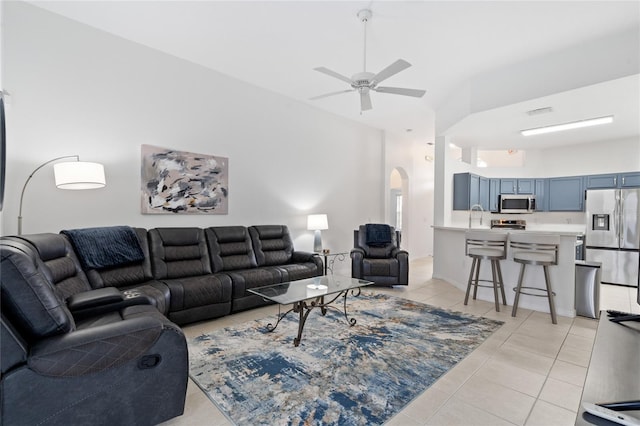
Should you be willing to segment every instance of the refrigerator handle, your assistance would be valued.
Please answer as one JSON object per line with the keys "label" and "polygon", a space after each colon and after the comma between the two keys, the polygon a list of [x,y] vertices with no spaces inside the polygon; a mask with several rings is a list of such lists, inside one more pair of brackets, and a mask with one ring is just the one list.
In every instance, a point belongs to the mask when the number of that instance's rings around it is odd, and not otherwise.
{"label": "refrigerator handle", "polygon": [[621,194],[619,202],[620,204],[620,210],[618,215],[619,221],[618,233],[619,235],[619,247],[623,247],[624,243],[624,238],[623,225],[624,227],[623,219],[623,215],[625,207],[624,204],[624,199]]}
{"label": "refrigerator handle", "polygon": [[616,191],[613,218],[613,227],[615,231],[615,235],[617,242],[618,247],[620,247],[620,237],[619,220],[618,220],[620,212],[620,200],[619,195]]}

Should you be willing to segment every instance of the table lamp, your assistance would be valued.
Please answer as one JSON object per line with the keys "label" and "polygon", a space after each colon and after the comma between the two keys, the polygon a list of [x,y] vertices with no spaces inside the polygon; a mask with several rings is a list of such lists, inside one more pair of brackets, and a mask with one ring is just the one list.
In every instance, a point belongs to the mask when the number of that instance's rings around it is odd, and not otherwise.
{"label": "table lamp", "polygon": [[308,215],[307,222],[307,230],[315,230],[314,237],[314,252],[320,253],[322,251],[321,230],[325,230],[328,229],[328,220],[326,214],[314,214]]}

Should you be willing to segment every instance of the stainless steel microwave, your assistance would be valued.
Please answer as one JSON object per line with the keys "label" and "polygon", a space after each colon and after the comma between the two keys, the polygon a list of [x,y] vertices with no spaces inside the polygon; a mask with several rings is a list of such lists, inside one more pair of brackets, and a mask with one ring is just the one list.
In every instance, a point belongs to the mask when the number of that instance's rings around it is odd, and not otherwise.
{"label": "stainless steel microwave", "polygon": [[499,195],[499,213],[533,213],[536,209],[536,201],[534,195]]}

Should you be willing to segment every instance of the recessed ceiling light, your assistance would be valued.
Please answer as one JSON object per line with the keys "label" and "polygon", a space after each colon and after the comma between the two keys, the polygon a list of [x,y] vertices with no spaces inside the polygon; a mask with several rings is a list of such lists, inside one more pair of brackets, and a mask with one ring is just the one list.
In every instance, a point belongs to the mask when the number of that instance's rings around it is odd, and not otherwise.
{"label": "recessed ceiling light", "polygon": [[528,136],[573,129],[604,124],[607,124],[613,122],[613,116],[608,116],[595,118],[559,124],[547,126],[524,130],[520,131],[523,136]]}

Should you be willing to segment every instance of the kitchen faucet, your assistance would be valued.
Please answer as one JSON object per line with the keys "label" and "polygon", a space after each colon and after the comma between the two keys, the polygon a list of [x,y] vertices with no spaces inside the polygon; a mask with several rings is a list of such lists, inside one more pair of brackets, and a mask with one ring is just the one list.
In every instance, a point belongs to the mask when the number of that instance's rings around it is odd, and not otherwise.
{"label": "kitchen faucet", "polygon": [[480,210],[481,213],[480,218],[479,224],[482,225],[482,217],[484,210],[480,204],[476,204],[472,205],[469,211],[469,228],[471,228],[472,218],[472,213],[476,208]]}

